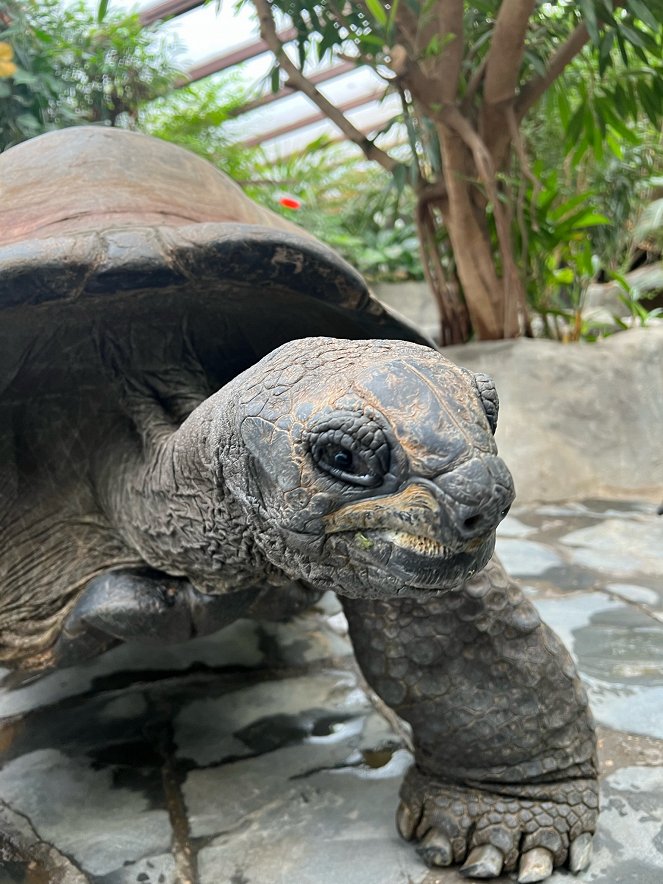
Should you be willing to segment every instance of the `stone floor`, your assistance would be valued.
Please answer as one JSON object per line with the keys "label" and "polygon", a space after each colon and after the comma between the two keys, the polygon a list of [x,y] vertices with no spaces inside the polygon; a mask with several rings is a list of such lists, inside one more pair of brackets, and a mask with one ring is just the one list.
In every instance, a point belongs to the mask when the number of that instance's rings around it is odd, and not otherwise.
{"label": "stone floor", "polygon": [[[84,667],[74,668],[0,694],[0,797],[0,824],[34,844],[37,861],[29,868],[6,862],[0,871],[0,882],[43,884],[379,884],[452,884],[463,880],[455,870],[427,871],[409,845],[398,840],[393,823],[399,781],[411,759],[401,736],[370,702],[356,674],[336,599],[328,597],[294,623],[276,626],[241,622],[214,637],[164,649],[125,646]],[[592,867],[574,880],[599,884],[659,884],[663,879],[663,521],[651,504],[593,501],[577,504],[516,508],[500,528],[499,551],[505,564],[572,650],[586,682],[600,729],[603,808]],[[557,871],[550,882],[572,882],[574,876]]]}

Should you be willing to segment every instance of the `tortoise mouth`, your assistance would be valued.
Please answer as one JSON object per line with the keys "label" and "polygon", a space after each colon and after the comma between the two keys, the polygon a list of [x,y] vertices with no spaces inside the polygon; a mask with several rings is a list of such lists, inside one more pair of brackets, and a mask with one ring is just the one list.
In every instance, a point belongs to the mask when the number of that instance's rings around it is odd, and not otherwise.
{"label": "tortoise mouth", "polygon": [[415,589],[446,589],[454,587],[485,567],[493,553],[495,544],[495,532],[480,538],[476,538],[465,544],[449,546],[436,539],[402,530],[386,529],[361,532],[344,532],[353,559],[365,565],[371,566]]}

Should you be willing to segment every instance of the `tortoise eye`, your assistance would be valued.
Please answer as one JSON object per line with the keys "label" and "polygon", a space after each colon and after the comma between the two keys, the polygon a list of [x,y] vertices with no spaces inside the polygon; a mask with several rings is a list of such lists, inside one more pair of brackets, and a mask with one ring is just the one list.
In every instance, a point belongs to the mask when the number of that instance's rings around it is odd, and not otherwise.
{"label": "tortoise eye", "polygon": [[373,487],[379,485],[382,481],[384,474],[379,460],[371,450],[362,448],[353,440],[346,436],[338,441],[333,437],[338,434],[333,431],[320,435],[311,447],[312,458],[320,470],[345,483],[365,487]]}
{"label": "tortoise eye", "polygon": [[390,455],[389,448],[383,431],[376,423],[362,414],[339,412],[329,416],[311,429],[309,439],[309,449],[313,460],[318,468],[335,479],[347,484],[363,487],[375,487],[381,484],[389,468]]}
{"label": "tortoise eye", "polygon": [[333,456],[333,460],[336,467],[345,472],[352,472],[353,460],[353,455],[351,451],[346,448],[339,448]]}

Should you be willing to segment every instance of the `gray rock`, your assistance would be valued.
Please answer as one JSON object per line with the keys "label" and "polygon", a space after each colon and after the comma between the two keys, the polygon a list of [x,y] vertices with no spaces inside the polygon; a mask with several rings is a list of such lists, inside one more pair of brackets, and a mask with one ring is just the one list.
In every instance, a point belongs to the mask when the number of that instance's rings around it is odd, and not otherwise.
{"label": "gray rock", "polygon": [[649,329],[632,329],[592,344],[561,344],[550,341],[525,339],[478,343],[445,349],[445,354],[459,364],[494,376],[500,396],[500,424],[496,433],[500,452],[513,472],[519,501],[558,501],[588,497],[609,496],[610,492],[662,501],[663,492],[663,326]]}
{"label": "gray rock", "polygon": [[558,568],[564,566],[564,561],[558,553],[549,547],[539,543],[523,539],[513,539],[509,537],[499,537],[497,541],[496,550],[506,570],[514,577],[530,577],[543,575],[551,569]]}
{"label": "gray rock", "polygon": [[6,763],[0,772],[0,793],[12,809],[26,816],[42,839],[57,846],[60,851],[69,856],[85,871],[94,875],[104,875],[115,870],[127,861],[135,861],[147,855],[169,852],[172,831],[166,811],[151,809],[147,798],[134,790],[114,786],[110,770],[93,771],[86,760],[73,759],[54,749],[29,753]]}
{"label": "gray rock", "polygon": [[663,576],[663,519],[655,516],[639,521],[626,521],[614,518],[608,519],[594,526],[575,531],[562,538],[562,542],[573,548],[571,554],[573,560],[603,573],[631,575],[639,573]]}

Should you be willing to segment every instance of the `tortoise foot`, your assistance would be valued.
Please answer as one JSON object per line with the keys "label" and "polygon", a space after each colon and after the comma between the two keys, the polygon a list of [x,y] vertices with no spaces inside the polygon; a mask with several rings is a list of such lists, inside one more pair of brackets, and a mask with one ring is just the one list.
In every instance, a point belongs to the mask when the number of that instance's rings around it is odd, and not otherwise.
{"label": "tortoise foot", "polygon": [[65,622],[64,627],[50,653],[46,668],[74,665],[95,656],[124,641],[135,641],[162,644],[179,642],[214,632],[244,615],[258,591],[254,589],[220,595],[209,595],[196,591],[186,579],[173,577],[157,571],[146,570],[106,572],[89,582]]}
{"label": "tortoise foot", "polygon": [[502,872],[517,870],[520,884],[542,881],[551,875],[554,868],[566,864],[574,873],[588,867],[591,856],[591,841],[598,815],[598,787],[594,779],[578,779],[548,783],[496,786],[494,791],[443,782],[425,776],[414,767],[407,774],[401,790],[401,802],[397,815],[397,825],[402,838],[418,841],[417,852],[428,866],[446,866],[462,862],[461,875],[475,879],[497,878]]}

